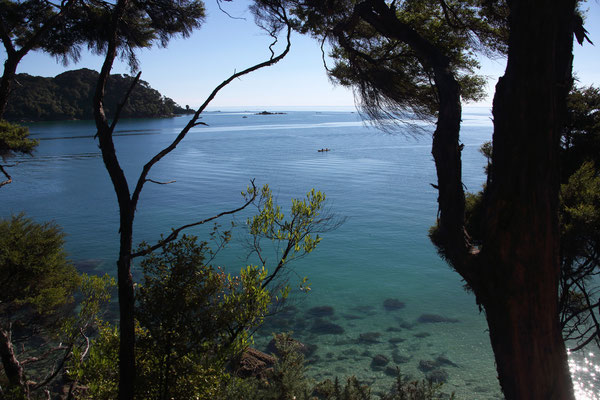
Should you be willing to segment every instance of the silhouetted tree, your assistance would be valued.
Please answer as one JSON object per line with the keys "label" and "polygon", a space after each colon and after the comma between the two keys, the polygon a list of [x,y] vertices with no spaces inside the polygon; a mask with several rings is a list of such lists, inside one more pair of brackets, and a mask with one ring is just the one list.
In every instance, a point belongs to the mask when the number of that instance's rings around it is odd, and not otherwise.
{"label": "silhouetted tree", "polygon": [[[530,1],[513,2],[421,0],[387,3],[382,0],[366,0],[361,2],[307,1],[296,14],[309,21],[309,28],[334,37],[341,53],[341,82],[353,85],[368,113],[377,117],[403,115],[396,110],[410,110],[417,114],[429,113],[438,118],[432,148],[438,177],[439,203],[438,224],[430,235],[440,253],[463,278],[486,314],[501,386],[507,399],[568,399],[574,397],[558,318],[559,239],[558,218],[558,156],[561,131],[565,115],[565,97],[570,87],[573,32],[586,34],[576,13],[574,0],[550,2]],[[459,139],[461,110],[460,99],[468,85],[460,84],[460,64],[477,42],[508,53],[506,74],[499,80],[494,101],[494,148],[485,199],[481,242],[475,246],[465,228],[465,199],[461,176],[461,146]],[[395,62],[403,68],[391,68]]]}
{"label": "silhouetted tree", "polygon": [[[190,129],[201,124],[198,120],[206,107],[221,89],[237,78],[264,67],[277,63],[289,52],[291,30],[285,9],[276,1],[267,0],[255,2],[253,10],[259,23],[273,39],[274,43],[269,48],[271,55],[267,60],[232,75],[216,87],[173,141],[145,164],[132,192],[116,154],[112,135],[120,116],[122,108],[139,78],[138,74],[123,101],[117,108],[111,124],[107,119],[105,109],[105,90],[110,71],[121,46],[121,30],[127,26],[127,22],[137,12],[131,0],[119,0],[113,8],[108,29],[108,40],[105,44],[99,43],[99,47],[106,49],[104,62],[100,72],[93,103],[97,134],[104,163],[111,178],[118,202],[120,215],[120,246],[117,267],[120,323],[119,376],[119,399],[132,399],[134,395],[134,382],[136,374],[135,361],[134,297],[133,280],[131,273],[132,258],[143,254],[132,254],[133,223],[136,209],[141,193],[146,182],[154,182],[148,176],[153,166],[173,150],[185,137]],[[163,46],[174,33],[189,33],[201,20],[188,20],[191,24],[175,25],[176,29],[166,23],[164,34],[157,36]],[[286,48],[276,56],[271,47],[277,42],[278,33],[286,29]],[[185,21],[174,16],[167,16],[177,24]],[[174,240],[178,235],[169,235],[170,240]],[[187,227],[197,225],[207,220],[185,226]],[[232,213],[237,210],[233,210],[222,214]],[[246,206],[252,201],[248,201],[242,208]]]}

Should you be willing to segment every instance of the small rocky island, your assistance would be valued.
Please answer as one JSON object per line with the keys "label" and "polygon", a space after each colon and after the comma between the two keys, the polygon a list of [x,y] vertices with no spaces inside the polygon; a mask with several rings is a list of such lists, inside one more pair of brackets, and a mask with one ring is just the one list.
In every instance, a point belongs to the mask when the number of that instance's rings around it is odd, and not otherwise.
{"label": "small rocky island", "polygon": [[261,111],[263,112],[255,113],[255,115],[284,115],[287,113],[281,112],[277,112]]}

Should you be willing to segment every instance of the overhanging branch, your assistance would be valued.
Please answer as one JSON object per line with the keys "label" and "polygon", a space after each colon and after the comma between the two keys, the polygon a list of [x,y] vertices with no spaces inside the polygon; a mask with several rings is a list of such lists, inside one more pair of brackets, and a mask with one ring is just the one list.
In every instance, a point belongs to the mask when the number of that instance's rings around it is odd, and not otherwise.
{"label": "overhanging branch", "polygon": [[280,54],[265,61],[254,65],[239,72],[234,73],[215,88],[198,109],[185,127],[180,132],[171,144],[155,155],[148,163],[144,165],[143,169],[139,177],[131,198],[131,204],[133,211],[136,208],[140,195],[149,173],[152,167],[164,157],[176,148],[178,144],[182,141],[191,129],[198,124],[197,120],[199,119],[201,114],[220,91],[222,89],[234,80],[259,69],[273,65],[277,63],[287,55],[291,47],[291,27],[290,22],[286,20],[287,27],[286,42],[286,47]]}
{"label": "overhanging branch", "polygon": [[253,189],[252,191],[253,195],[245,204],[233,210],[225,211],[206,219],[185,225],[173,230],[165,239],[161,240],[156,244],[144,250],[131,254],[131,258],[134,258],[147,255],[169,243],[177,239],[180,232],[186,229],[204,224],[226,215],[231,215],[243,210],[255,200],[257,195],[254,180],[252,180],[251,183]]}

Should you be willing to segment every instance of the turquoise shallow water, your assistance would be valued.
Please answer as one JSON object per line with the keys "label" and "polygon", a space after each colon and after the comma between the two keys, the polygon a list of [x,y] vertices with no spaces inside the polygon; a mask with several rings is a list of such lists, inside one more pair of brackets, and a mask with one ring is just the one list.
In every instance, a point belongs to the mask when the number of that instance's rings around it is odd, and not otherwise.
{"label": "turquoise shallow water", "polygon": [[[436,216],[435,170],[430,152],[432,127],[426,125],[405,127],[403,133],[389,134],[365,125],[355,112],[300,112],[263,116],[248,112],[209,112],[202,118],[209,126],[194,129],[179,148],[154,168],[151,179],[176,182],[169,185],[147,185],[142,195],[135,224],[135,241],[155,241],[162,231],[241,205],[240,191],[254,178],[259,186],[268,182],[285,211],[291,197],[300,197],[313,187],[326,193],[332,211],[347,220],[338,230],[327,233],[315,253],[292,264],[291,281],[306,275],[312,283],[310,295],[294,291],[294,309],[271,320],[256,336],[256,347],[265,348],[272,331],[291,330],[298,339],[316,346],[316,350],[309,358],[309,372],[316,379],[355,375],[373,384],[379,391],[394,380],[381,368],[372,368],[373,357],[380,354],[390,359],[388,367],[399,366],[402,372],[417,378],[425,377],[421,361],[437,361],[449,376],[444,391],[457,393],[458,398],[501,399],[484,318],[476,307],[473,296],[464,291],[459,277],[440,260],[426,235]],[[113,273],[117,249],[118,212],[114,193],[93,138],[96,129],[90,121],[31,124],[32,135],[42,140],[34,158],[18,157],[19,165],[11,170],[15,182],[0,190],[4,215],[24,211],[37,220],[54,219],[67,232],[67,250],[82,270]],[[120,123],[115,142],[131,187],[145,160],[170,142],[186,121],[185,117],[155,120],[131,120]],[[465,186],[475,192],[484,180],[484,158],[477,152],[480,145],[491,138],[491,123],[486,109],[468,109],[464,116],[462,136]],[[216,260],[234,271],[245,264],[244,231],[237,228],[231,247]],[[450,322],[418,322],[423,313],[446,317]],[[396,299],[406,306],[396,310],[386,310],[384,300]],[[323,326],[338,326],[333,333],[323,334]],[[245,220],[247,213],[236,217],[238,223]],[[326,147],[332,151],[320,153],[316,150]]]}

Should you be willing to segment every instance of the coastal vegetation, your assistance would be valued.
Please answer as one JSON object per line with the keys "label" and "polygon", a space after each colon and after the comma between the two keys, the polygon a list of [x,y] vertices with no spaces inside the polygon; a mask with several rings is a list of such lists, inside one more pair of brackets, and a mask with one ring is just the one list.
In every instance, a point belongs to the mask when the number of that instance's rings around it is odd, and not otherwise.
{"label": "coastal vegetation", "polygon": [[[53,78],[39,77],[26,74],[17,74],[15,78],[16,84],[11,92],[4,116],[7,121],[38,121],[84,119],[90,120],[94,118],[91,106],[99,73],[89,69],[80,69],[62,73]],[[121,118],[145,118],[168,117],[175,115],[189,113],[185,108],[179,106],[171,99],[162,95],[143,80],[139,80],[132,91],[126,104],[121,109]],[[111,75],[107,81],[105,110],[109,118],[113,117],[118,105],[133,82],[134,77],[125,75]]]}
{"label": "coastal vegetation", "polygon": [[[406,117],[408,113],[437,121],[432,150],[438,177],[439,217],[430,237],[441,255],[462,277],[486,315],[500,383],[506,398],[574,399],[562,334],[567,331],[579,348],[598,338],[597,305],[591,296],[597,289],[586,285],[597,272],[597,238],[598,172],[587,150],[596,146],[597,112],[580,106],[597,97],[597,90],[573,95],[573,119],[567,115],[567,93],[572,84],[571,69],[573,33],[581,44],[586,36],[573,0],[546,4],[542,13],[534,0],[508,4],[471,1],[411,1],[389,4],[381,0],[317,2],[254,1],[253,13],[275,44],[280,33],[286,38],[285,49],[262,62],[232,74],[213,90],[172,142],[147,161],[132,187],[122,169],[112,136],[140,84],[139,76],[122,79],[114,110],[109,108],[110,71],[117,56],[123,53],[136,68],[135,48],[165,45],[174,34],[189,35],[205,18],[201,1],[139,3],[119,0],[114,4],[90,5],[72,20],[77,40],[61,42],[67,55],[84,42],[105,56],[91,99],[99,147],[117,199],[120,217],[117,274],[119,317],[118,329],[96,318],[108,297],[109,279],[79,277],[65,258],[59,229],[50,225],[36,225],[20,216],[2,223],[3,267],[17,286],[5,292],[0,348],[6,378],[1,395],[8,398],[33,398],[69,365],[69,396],[100,398],[292,398],[369,399],[369,389],[352,377],[343,385],[331,381],[311,387],[304,380],[303,363],[297,346],[285,336],[276,340],[279,362],[261,378],[244,380],[234,377],[235,357],[247,349],[250,333],[287,297],[291,286],[280,275],[290,260],[312,252],[321,240],[318,234],[336,226],[335,220],[323,213],[324,195],[312,189],[303,199],[293,199],[289,219],[275,203],[267,185],[258,190],[253,180],[240,207],[178,227],[153,243],[134,248],[134,219],[145,184],[165,184],[149,177],[153,167],[182,142],[218,91],[241,76],[279,62],[289,52],[292,27],[332,41],[337,64],[330,74],[341,83],[356,88],[364,110],[379,121]],[[507,70],[495,89],[493,143],[484,150],[489,157],[487,185],[479,198],[464,194],[461,173],[461,99],[478,99],[482,81],[471,74],[475,65],[473,51],[494,51],[507,56]],[[247,265],[235,277],[212,267],[209,244],[181,232],[256,205],[258,214],[246,221],[257,265]],[[3,2],[13,25],[1,24],[23,46],[17,51],[6,33],[1,37],[9,54],[2,83],[13,81],[17,62],[32,48],[53,52],[45,35],[73,10],[70,1],[50,12],[45,2]],[[46,359],[48,353],[60,357],[40,379],[28,379],[23,367],[33,361],[18,360],[14,350],[17,325],[26,326],[25,338],[46,344],[61,343],[47,352],[37,349],[32,359]],[[438,388],[431,383],[399,380],[387,398],[435,398]],[[5,140],[5,152],[30,152],[34,143],[26,141],[26,133],[8,124],[3,132],[17,132],[16,139]],[[267,266],[261,240],[281,243],[276,264]],[[78,289],[82,294],[81,310],[75,319],[58,314],[72,303]],[[136,290],[132,274],[132,261],[141,258],[143,277]],[[220,250],[231,236],[215,228],[212,236]],[[33,15],[33,29],[22,32],[14,21]],[[31,315],[47,324],[39,328],[25,323]],[[88,329],[98,326],[99,334],[91,343]],[[318,328],[323,332],[337,327],[324,321]],[[423,321],[437,321],[439,316],[423,314]],[[373,361],[378,367],[388,362],[375,355]],[[568,165],[566,176],[561,177],[560,164]],[[377,335],[365,335],[358,340],[371,341]],[[386,307],[402,307],[391,300]]]}

